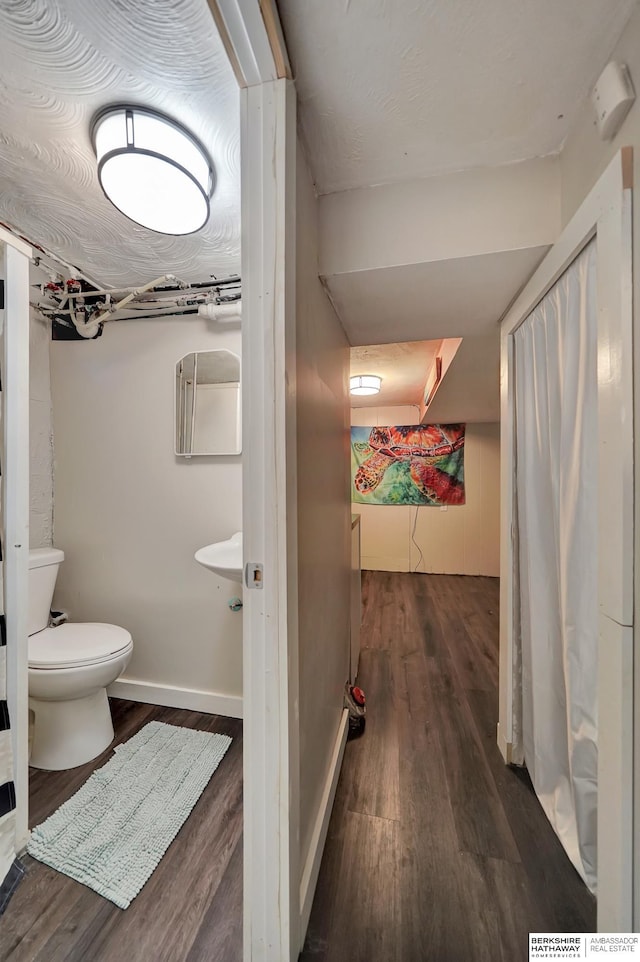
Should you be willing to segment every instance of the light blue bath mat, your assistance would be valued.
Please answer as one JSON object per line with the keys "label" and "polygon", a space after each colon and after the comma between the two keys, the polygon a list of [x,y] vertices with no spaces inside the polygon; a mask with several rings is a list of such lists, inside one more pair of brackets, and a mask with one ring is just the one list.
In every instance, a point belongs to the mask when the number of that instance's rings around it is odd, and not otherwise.
{"label": "light blue bath mat", "polygon": [[127,908],[149,878],[196,803],[231,743],[231,737],[178,727],[158,722],[150,722],[128,741],[116,747],[114,757],[93,773],[81,789],[40,825],[33,829],[27,850],[35,858],[91,888],[123,909]]}

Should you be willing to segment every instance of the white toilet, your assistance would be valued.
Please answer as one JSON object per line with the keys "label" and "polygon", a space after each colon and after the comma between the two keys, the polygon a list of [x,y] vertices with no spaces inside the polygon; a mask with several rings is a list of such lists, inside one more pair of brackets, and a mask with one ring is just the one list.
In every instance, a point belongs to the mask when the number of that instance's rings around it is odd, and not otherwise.
{"label": "white toilet", "polygon": [[33,767],[48,770],[65,770],[84,764],[99,755],[113,740],[114,732],[106,689],[123,671],[130,659],[133,647],[131,635],[123,628],[108,624],[82,623],[64,623],[56,627],[48,627],[51,604],[59,566],[64,559],[64,553],[56,548],[32,549],[29,554],[29,607],[28,672],[29,706],[34,715],[33,740],[29,764]]}

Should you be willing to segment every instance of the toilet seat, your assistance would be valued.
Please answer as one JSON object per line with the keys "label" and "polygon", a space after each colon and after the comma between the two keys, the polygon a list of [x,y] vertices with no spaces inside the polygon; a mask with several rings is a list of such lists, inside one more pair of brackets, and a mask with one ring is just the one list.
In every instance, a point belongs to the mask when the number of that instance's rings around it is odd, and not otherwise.
{"label": "toilet seat", "polygon": [[132,645],[131,634],[125,629],[115,625],[100,623],[64,623],[56,628],[46,628],[30,636],[28,640],[28,663],[30,668],[43,669],[52,669],[75,668],[97,664],[109,660]]}

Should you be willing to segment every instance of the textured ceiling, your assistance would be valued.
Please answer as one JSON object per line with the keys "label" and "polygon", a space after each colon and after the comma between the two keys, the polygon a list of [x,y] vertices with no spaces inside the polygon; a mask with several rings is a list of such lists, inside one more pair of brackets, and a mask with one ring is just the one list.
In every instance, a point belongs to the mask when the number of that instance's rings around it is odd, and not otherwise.
{"label": "textured ceiling", "polygon": [[[500,350],[499,331],[496,326],[489,335],[465,337],[452,360],[429,408],[429,421],[450,423],[458,421],[482,422],[500,420],[499,372]],[[442,340],[373,345],[350,348],[350,374],[377,374],[382,377],[380,394],[367,397],[350,396],[351,408],[405,405],[421,406],[426,378],[435,357],[441,350]]]}
{"label": "textured ceiling", "polygon": [[503,164],[558,151],[571,126],[578,108],[602,69],[637,0],[493,0],[476,4],[465,0],[326,0],[322,2],[278,1],[296,78],[301,108],[301,121],[315,180],[321,192],[424,177],[471,167]]}
{"label": "textured ceiling", "polygon": [[350,352],[350,375],[375,374],[382,378],[380,394],[371,396],[351,396],[351,407],[360,407],[405,404],[421,404],[426,380],[443,341],[439,340],[362,346],[352,348]]}
{"label": "textured ceiling", "polygon": [[[203,280],[240,271],[240,211],[239,90],[205,0],[15,0],[0,0],[0,219],[109,287],[141,283],[168,271],[187,280]],[[217,181],[209,223],[196,234],[180,238],[163,236],[134,225],[105,199],[97,180],[95,158],[88,135],[91,119],[99,108],[120,101],[154,107],[178,119],[201,140],[215,163]]]}

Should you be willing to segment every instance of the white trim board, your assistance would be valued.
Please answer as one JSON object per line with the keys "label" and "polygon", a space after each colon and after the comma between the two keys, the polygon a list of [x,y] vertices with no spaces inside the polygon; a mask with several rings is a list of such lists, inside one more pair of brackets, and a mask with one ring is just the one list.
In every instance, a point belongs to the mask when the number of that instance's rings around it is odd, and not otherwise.
{"label": "white trim board", "polygon": [[[246,482],[243,486],[243,542],[245,570],[243,605],[244,783],[244,962],[295,962],[299,954],[299,787],[298,652],[296,387],[295,318],[296,139],[295,90],[291,82],[280,80],[246,88],[241,92],[242,248],[243,304],[242,343],[243,375],[243,471]],[[247,583],[250,563],[262,565],[263,578]]]}
{"label": "white trim board", "polygon": [[236,718],[243,718],[243,697],[211,691],[165,686],[133,679],[120,678],[108,688],[108,696],[167,707],[190,710]]}
{"label": "white trim board", "polygon": [[632,222],[631,217],[632,149],[624,148],[612,161],[505,316],[501,330],[501,553],[500,646],[500,717],[497,742],[506,762],[509,744],[514,762],[522,762],[521,681],[514,640],[518,637],[518,535],[515,505],[516,459],[513,334],[590,240],[596,237],[598,317],[598,570],[599,642],[598,703],[599,707],[598,796],[598,931],[633,931],[633,880],[640,870],[633,858],[633,687],[631,683],[634,639],[633,622],[634,584],[634,463],[632,314]]}
{"label": "white trim board", "polygon": [[5,280],[4,337],[4,352],[2,370],[3,447],[2,456],[2,507],[4,542],[4,558],[2,570],[6,624],[6,683],[13,756],[13,773],[16,796],[15,825],[17,851],[22,850],[28,838],[28,597],[29,507],[30,466],[29,461],[29,266],[31,249],[2,229],[0,241],[3,246],[3,275]]}
{"label": "white trim board", "polygon": [[334,745],[329,769],[323,789],[321,801],[313,829],[309,850],[302,873],[300,885],[300,927],[301,941],[303,941],[307,930],[330,820],[347,740],[349,714],[348,710],[344,708]]}
{"label": "white trim board", "polygon": [[507,764],[511,764],[513,760],[513,747],[511,742],[507,742],[504,736],[500,722],[498,722],[497,729],[497,742],[501,755]]}
{"label": "white trim board", "polygon": [[0,225],[0,243],[13,248],[18,252],[30,259],[32,258],[32,249],[30,245],[5,228]]}
{"label": "white trim board", "polygon": [[274,0],[261,0],[249,3],[244,0],[208,0],[208,4],[240,87],[253,86],[292,76],[282,30]]}

